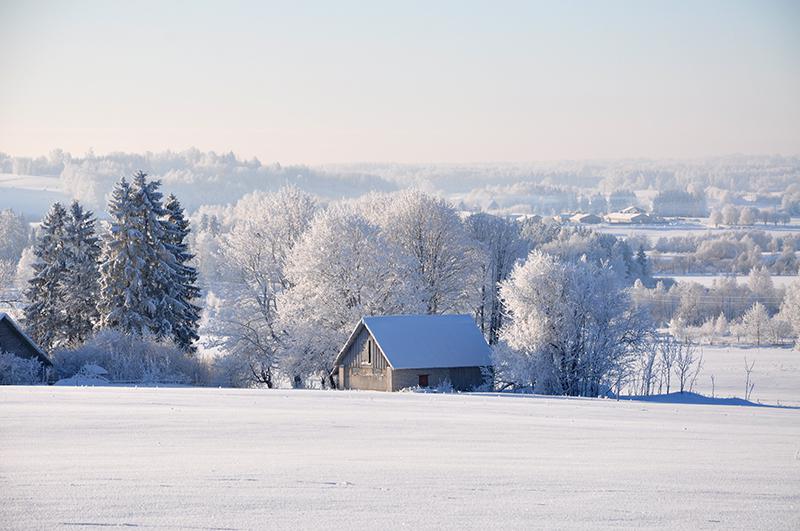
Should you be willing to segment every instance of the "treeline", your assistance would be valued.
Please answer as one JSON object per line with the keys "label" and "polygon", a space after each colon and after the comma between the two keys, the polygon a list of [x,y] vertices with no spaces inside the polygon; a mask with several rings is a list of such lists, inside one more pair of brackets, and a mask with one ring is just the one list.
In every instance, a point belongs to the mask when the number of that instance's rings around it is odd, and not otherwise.
{"label": "treeline", "polygon": [[650,252],[653,274],[747,274],[755,268],[765,267],[773,275],[797,275],[800,264],[795,253],[800,245],[800,237],[793,233],[781,234],[771,234],[764,231],[750,230],[748,231],[732,231],[719,234],[709,233],[679,235],[659,238],[651,245],[646,240],[639,243]]}
{"label": "treeline", "polygon": [[[190,232],[183,208],[173,195],[163,201],[159,181],[148,181],[144,172],[137,172],[130,183],[124,178],[117,183],[108,206],[110,225],[102,238],[98,236],[96,218],[76,201],[67,210],[59,202],[53,205],[42,222],[33,249],[36,258],[26,292],[23,324],[31,337],[46,351],[55,352],[55,358],[69,364],[70,352],[79,352],[100,330],[114,330],[123,335],[138,337],[143,342],[169,343],[188,356],[195,352],[200,309],[194,302],[198,297],[197,272],[190,262],[193,257],[188,248],[187,237]],[[155,369],[159,362],[142,356],[135,369],[129,366],[129,373],[114,375],[119,378],[129,378],[131,370],[139,376]],[[113,351],[117,345],[109,344],[106,348]]]}

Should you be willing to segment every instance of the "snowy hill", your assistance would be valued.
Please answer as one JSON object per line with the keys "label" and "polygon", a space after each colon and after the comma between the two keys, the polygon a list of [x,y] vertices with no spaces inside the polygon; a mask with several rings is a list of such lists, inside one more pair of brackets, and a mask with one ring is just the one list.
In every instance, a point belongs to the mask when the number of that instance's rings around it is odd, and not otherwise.
{"label": "snowy hill", "polygon": [[233,390],[216,389],[0,387],[2,477],[0,527],[19,529],[68,527],[126,527],[208,529],[294,528],[323,529],[341,525],[354,529],[418,528],[431,529],[664,527],[668,528],[789,529],[800,528],[800,409],[670,404],[588,399],[360,392]]}
{"label": "snowy hill", "polygon": [[63,191],[60,178],[56,176],[37,176],[0,173],[0,209],[11,209],[28,217],[37,220],[46,212],[53,202],[60,201],[65,204],[71,201],[71,196]]}

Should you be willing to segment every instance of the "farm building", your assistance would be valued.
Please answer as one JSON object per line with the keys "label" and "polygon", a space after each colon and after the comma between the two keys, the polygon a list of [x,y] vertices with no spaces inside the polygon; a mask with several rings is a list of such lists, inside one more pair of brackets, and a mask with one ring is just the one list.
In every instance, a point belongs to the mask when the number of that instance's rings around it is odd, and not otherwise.
{"label": "farm building", "polygon": [[586,213],[577,213],[570,218],[570,221],[574,223],[587,224],[597,224],[603,222],[602,218],[594,214]]}
{"label": "farm building", "polygon": [[11,353],[20,358],[37,359],[46,367],[53,365],[44,352],[25,334],[8,314],[0,312],[0,352]]}
{"label": "farm building", "polygon": [[338,389],[350,389],[394,391],[410,387],[436,387],[448,381],[457,390],[470,390],[483,384],[485,371],[491,364],[489,346],[471,317],[467,315],[400,315],[363,317],[341,350],[334,363],[333,376],[338,379],[337,385]]}
{"label": "farm building", "polygon": [[612,212],[606,215],[607,222],[614,224],[645,224],[654,221],[652,218],[641,209],[635,206],[631,206],[618,212]]}

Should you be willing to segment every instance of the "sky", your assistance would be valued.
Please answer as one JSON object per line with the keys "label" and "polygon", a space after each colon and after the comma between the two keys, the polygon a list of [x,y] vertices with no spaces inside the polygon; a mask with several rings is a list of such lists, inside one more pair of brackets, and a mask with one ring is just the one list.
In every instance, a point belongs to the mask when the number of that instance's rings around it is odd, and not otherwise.
{"label": "sky", "polygon": [[58,147],[74,154],[197,148],[286,163],[397,162],[521,162],[564,159],[691,158],[732,154],[800,154],[800,1],[694,1],[412,2],[113,1],[0,1],[0,150],[15,155],[42,155]]}

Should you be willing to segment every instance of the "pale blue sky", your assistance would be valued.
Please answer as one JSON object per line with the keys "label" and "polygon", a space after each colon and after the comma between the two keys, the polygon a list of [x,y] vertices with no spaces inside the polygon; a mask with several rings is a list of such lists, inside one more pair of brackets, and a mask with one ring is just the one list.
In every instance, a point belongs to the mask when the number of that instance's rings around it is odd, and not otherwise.
{"label": "pale blue sky", "polygon": [[800,153],[800,1],[426,2],[290,2],[0,1],[0,151],[23,155],[43,154],[58,146],[73,153],[178,149],[194,146],[286,163],[369,161],[431,162],[521,161],[634,157],[696,157],[737,153]]}

